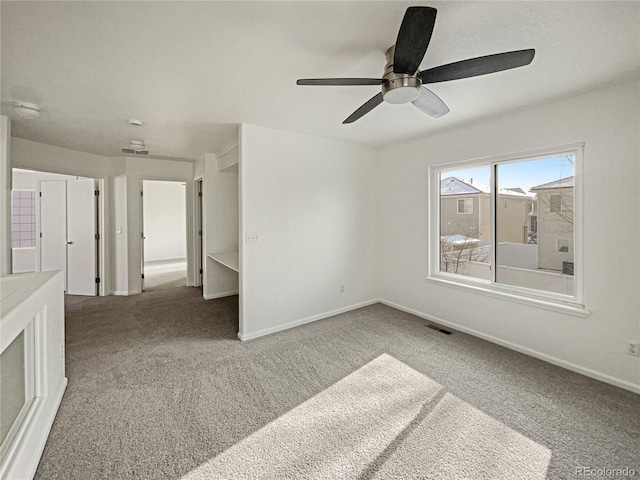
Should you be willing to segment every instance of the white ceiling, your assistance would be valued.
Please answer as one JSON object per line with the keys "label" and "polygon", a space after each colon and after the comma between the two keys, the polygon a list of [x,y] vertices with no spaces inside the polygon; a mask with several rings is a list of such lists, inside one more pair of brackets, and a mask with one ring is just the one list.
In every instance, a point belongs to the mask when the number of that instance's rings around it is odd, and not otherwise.
{"label": "white ceiling", "polygon": [[[354,124],[342,125],[342,120],[379,91],[379,87],[296,87],[296,78],[337,77],[380,77],[385,65],[384,50],[394,43],[405,9],[414,2],[41,2],[1,2],[2,78],[2,113],[13,117],[13,136],[107,156],[117,156],[131,138],[142,138],[154,155],[195,159],[235,139],[238,123],[249,123],[375,146],[395,143],[505,112],[640,76],[640,2],[438,2],[420,3],[438,8],[436,26],[422,69],[467,58],[518,49],[536,48],[536,57],[530,66],[486,76],[432,85],[431,89],[449,105],[452,113],[436,120],[407,105],[383,104]],[[39,119],[28,121],[15,118],[7,102],[16,99],[40,103],[43,113]],[[146,122],[143,128],[129,126],[126,121],[133,116]]]}

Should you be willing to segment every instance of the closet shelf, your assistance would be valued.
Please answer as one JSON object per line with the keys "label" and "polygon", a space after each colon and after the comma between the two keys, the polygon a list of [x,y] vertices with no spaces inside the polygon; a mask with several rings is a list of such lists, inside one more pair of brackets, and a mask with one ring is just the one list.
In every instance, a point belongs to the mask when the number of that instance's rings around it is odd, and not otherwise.
{"label": "closet shelf", "polygon": [[236,250],[235,252],[224,252],[208,253],[207,256],[213,260],[239,273],[239,254]]}

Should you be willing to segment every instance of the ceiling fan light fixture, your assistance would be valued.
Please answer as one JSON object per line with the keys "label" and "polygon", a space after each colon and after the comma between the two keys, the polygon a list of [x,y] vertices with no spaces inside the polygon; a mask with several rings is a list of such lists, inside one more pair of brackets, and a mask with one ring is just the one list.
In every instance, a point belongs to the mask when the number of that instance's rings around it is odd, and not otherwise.
{"label": "ceiling fan light fixture", "polygon": [[421,82],[416,76],[400,75],[390,72],[384,75],[385,81],[382,85],[383,98],[385,102],[392,104],[402,104],[411,102],[417,99],[421,93]]}
{"label": "ceiling fan light fixture", "polygon": [[420,87],[410,86],[400,86],[384,93],[383,96],[384,101],[391,104],[403,104],[411,102],[415,100],[419,97],[421,92]]}
{"label": "ceiling fan light fixture", "polygon": [[17,115],[25,119],[34,119],[39,117],[41,113],[40,111],[40,107],[36,104],[20,101],[13,101],[13,108]]}

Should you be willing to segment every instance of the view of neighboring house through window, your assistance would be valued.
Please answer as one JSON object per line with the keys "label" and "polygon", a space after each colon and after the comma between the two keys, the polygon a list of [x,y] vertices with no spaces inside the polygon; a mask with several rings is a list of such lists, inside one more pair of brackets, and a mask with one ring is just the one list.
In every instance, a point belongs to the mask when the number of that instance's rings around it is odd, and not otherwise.
{"label": "view of neighboring house through window", "polygon": [[574,227],[574,170],[576,159],[575,151],[532,159],[503,161],[457,170],[437,169],[440,186],[439,205],[439,272],[482,280],[488,283],[508,286],[524,292],[530,290],[575,298],[574,259],[575,232]]}
{"label": "view of neighboring house through window", "polygon": [[[487,180],[490,175],[490,167],[484,167],[465,171],[468,175],[464,178],[456,172],[441,173],[440,214],[441,223],[440,242],[440,267],[441,271],[473,277],[483,278],[482,272],[478,272],[476,266],[487,262],[491,255],[490,238],[490,190]],[[478,179],[483,178],[485,183],[481,183],[473,178]]]}

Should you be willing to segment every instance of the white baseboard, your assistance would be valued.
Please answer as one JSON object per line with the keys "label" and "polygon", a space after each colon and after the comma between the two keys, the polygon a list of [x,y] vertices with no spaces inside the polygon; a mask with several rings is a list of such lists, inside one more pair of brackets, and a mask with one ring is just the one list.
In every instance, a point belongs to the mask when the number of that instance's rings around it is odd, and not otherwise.
{"label": "white baseboard", "polygon": [[239,291],[231,291],[227,292],[223,292],[209,295],[203,295],[204,300],[209,300],[219,298],[231,296],[240,294],[239,293]]}
{"label": "white baseboard", "polygon": [[606,383],[640,394],[640,385],[588,368],[537,351],[469,328],[433,315],[426,314],[410,308],[380,298],[379,302],[388,306],[414,315],[424,319],[471,335],[505,347],[569,370]]}
{"label": "white baseboard", "polygon": [[238,338],[243,341],[249,340],[285,330],[340,314],[360,308],[380,302],[378,299],[372,299],[367,301],[345,307],[331,311],[297,320],[269,328],[246,334],[238,333]]}
{"label": "white baseboard", "polygon": [[0,469],[0,479],[31,480],[34,476],[60,404],[67,385],[68,380],[65,376],[57,390],[47,397],[37,397],[23,422],[23,426],[6,456]]}

